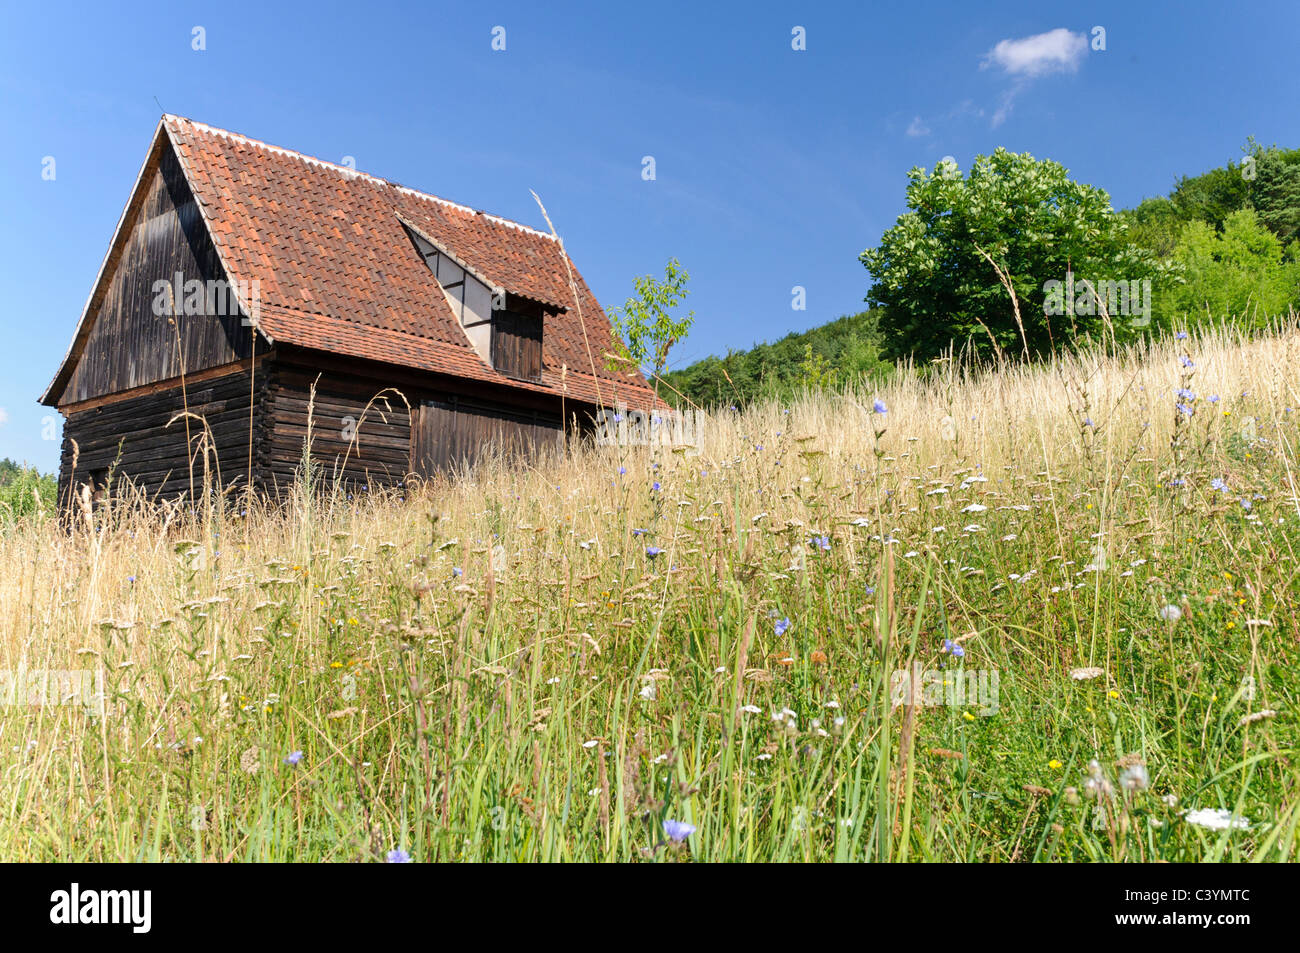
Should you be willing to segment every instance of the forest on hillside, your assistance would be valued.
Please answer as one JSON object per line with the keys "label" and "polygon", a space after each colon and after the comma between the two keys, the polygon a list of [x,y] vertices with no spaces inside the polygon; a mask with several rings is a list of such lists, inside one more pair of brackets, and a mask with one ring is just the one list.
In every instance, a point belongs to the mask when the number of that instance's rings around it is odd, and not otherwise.
{"label": "forest on hillside", "polygon": [[663,374],[660,391],[676,405],[730,406],[868,379],[885,379],[900,359],[924,364],[956,345],[985,358],[1025,351],[1034,356],[1092,340],[1130,341],[1138,337],[1227,321],[1257,326],[1300,306],[1300,149],[1265,148],[1251,139],[1240,161],[1177,180],[1167,195],[1144,200],[1134,208],[1115,211],[1105,190],[1073,181],[1058,163],[1003,151],[977,158],[967,176],[950,164],[909,172],[908,211],[861,259],[872,279],[866,310],[781,339],[705,359]]}

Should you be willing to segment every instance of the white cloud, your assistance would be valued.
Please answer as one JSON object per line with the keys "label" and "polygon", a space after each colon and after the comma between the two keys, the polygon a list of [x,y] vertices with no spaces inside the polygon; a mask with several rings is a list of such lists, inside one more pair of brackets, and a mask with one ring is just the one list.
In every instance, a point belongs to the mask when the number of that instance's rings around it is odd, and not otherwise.
{"label": "white cloud", "polygon": [[906,130],[907,137],[920,137],[929,135],[931,130],[925,125],[920,116],[915,116]]}
{"label": "white cloud", "polygon": [[994,46],[981,64],[981,70],[995,66],[1014,80],[1012,86],[1003,92],[991,123],[996,128],[1010,115],[1017,97],[1033,79],[1051,74],[1076,72],[1088,52],[1089,44],[1085,35],[1061,27],[1047,32],[1018,39],[1003,39]]}
{"label": "white cloud", "polygon": [[0,407],[0,426],[7,424],[9,420],[9,416],[7,411],[4,407]]}
{"label": "white cloud", "polygon": [[1059,72],[1075,72],[1088,52],[1088,41],[1084,34],[1076,33],[1064,28],[1058,28],[1047,32],[1018,39],[1004,39],[997,43],[988,54],[982,66],[994,65],[1015,77],[1033,78]]}
{"label": "white cloud", "polygon": [[999,106],[992,118],[991,125],[995,128],[1003,123],[1010,114],[1014,104],[1015,97],[1021,87],[1017,86],[1004,92],[1000,98]]}

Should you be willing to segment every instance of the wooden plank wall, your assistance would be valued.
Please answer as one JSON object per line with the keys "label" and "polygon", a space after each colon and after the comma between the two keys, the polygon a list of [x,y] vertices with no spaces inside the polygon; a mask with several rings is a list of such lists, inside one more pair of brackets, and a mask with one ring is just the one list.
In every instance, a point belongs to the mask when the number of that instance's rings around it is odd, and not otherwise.
{"label": "wooden plank wall", "polygon": [[312,434],[313,460],[320,465],[323,478],[329,482],[337,474],[348,483],[385,485],[402,481],[410,471],[411,426],[409,410],[400,397],[390,393],[366,407],[387,386],[381,381],[335,371],[320,372],[311,366],[276,361],[269,374],[268,425],[264,479],[269,487],[283,488],[291,484],[302,459],[308,428],[308,408],[313,380],[317,387],[312,408]]}
{"label": "wooden plank wall", "polygon": [[[59,488],[61,501],[67,502],[69,490],[84,483],[100,484],[111,467],[119,484],[126,477],[152,493],[170,498],[190,491],[191,457],[195,489],[202,488],[203,460],[197,453],[204,422],[190,419],[188,446],[185,419],[172,420],[187,405],[178,386],[163,388],[69,412],[63,430]],[[225,485],[244,486],[248,473],[250,442],[250,400],[254,406],[252,451],[256,468],[266,442],[263,410],[268,384],[259,366],[251,382],[247,366],[230,374],[187,384],[188,411],[204,418],[216,453],[215,461],[209,456],[209,467],[214,484],[218,474]]]}
{"label": "wooden plank wall", "polygon": [[421,402],[413,439],[413,469],[422,476],[474,464],[490,446],[498,447],[513,455],[529,457],[546,447],[561,445],[563,428],[558,413],[550,414],[540,411],[518,411],[454,396]]}
{"label": "wooden plank wall", "polygon": [[541,316],[519,313],[511,311],[493,311],[492,323],[491,358],[494,369],[512,377],[539,382],[542,371],[542,348],[543,320]]}
{"label": "wooden plank wall", "polygon": [[226,364],[250,356],[251,328],[244,326],[240,315],[177,315],[181,342],[168,316],[155,314],[155,280],[172,280],[179,271],[184,280],[225,281],[224,271],[171,146],[165,144],[153,173],[146,172],[147,195],[138,213],[92,325],[83,353],[58,404],[74,403],[177,377],[186,374]]}

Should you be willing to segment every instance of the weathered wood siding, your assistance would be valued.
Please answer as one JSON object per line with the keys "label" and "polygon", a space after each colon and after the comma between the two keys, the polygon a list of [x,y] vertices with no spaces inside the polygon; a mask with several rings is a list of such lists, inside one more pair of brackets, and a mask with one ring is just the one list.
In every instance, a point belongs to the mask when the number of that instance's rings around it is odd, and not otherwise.
{"label": "weathered wood siding", "polygon": [[[384,485],[402,481],[410,471],[411,417],[401,397],[391,392],[371,402],[387,385],[382,381],[333,370],[321,371],[306,365],[276,361],[270,369],[266,408],[268,437],[264,478],[268,485],[282,489],[292,483],[303,456],[304,443],[308,435],[308,410],[311,403],[312,456],[323,479],[330,482],[337,476],[350,483]],[[317,384],[313,402],[311,392],[313,381]]]}
{"label": "weathered wood siding", "polygon": [[119,260],[108,264],[116,270],[93,318],[85,349],[58,404],[73,403],[173,378],[230,363],[250,355],[252,329],[243,325],[241,315],[179,315],[175,319],[155,314],[155,280],[173,281],[178,272],[184,281],[225,282],[226,276],[172,148],[164,143],[156,167],[146,171],[147,194],[136,215]]}
{"label": "weathered wood siding", "polygon": [[[319,374],[314,436],[315,458],[329,470],[347,449],[339,437],[343,418],[349,416],[360,422],[360,457],[354,447],[348,462],[349,478],[368,475],[382,484],[411,472],[425,476],[476,461],[489,443],[526,455],[561,440],[561,402],[558,396],[520,394],[477,388],[473,382],[292,348],[277,351],[272,387],[275,394],[274,458],[271,462],[275,480],[283,480],[300,461],[305,428],[307,396],[311,381]],[[592,408],[570,402],[565,408],[577,430],[590,430]],[[400,392],[410,404],[390,392],[386,412],[380,417],[384,404],[372,407],[363,423],[360,419],[365,403],[387,387]]]}
{"label": "weathered wood siding", "polygon": [[413,470],[424,475],[474,464],[489,447],[498,447],[509,454],[529,457],[546,447],[561,445],[563,429],[559,414],[515,409],[466,399],[458,396],[421,400],[413,439]]}
{"label": "weathered wood siding", "polygon": [[[208,467],[213,484],[244,486],[248,477],[250,445],[250,403],[253,411],[251,447],[255,472],[265,445],[263,404],[267,396],[267,382],[258,366],[251,380],[248,366],[226,375],[188,383],[184,398],[179,386],[161,388],[80,409],[71,409],[64,424],[60,472],[60,499],[66,502],[70,491],[86,482],[98,488],[112,469],[114,481],[120,484],[127,478],[152,493],[170,498],[191,491],[191,461],[195,491],[201,492],[204,468],[201,435],[208,432],[215,457],[208,455]],[[175,419],[187,405],[190,412],[203,420],[188,419],[188,444],[186,419]]]}
{"label": "weathered wood siding", "polygon": [[535,381],[541,380],[542,370],[542,349],[543,319],[540,314],[529,314],[511,310],[492,312],[491,362],[495,369],[512,377]]}

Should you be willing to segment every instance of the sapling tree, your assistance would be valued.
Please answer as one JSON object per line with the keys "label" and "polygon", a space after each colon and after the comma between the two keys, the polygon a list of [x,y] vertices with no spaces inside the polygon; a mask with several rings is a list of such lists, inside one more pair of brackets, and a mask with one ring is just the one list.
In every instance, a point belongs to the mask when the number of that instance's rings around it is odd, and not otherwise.
{"label": "sapling tree", "polygon": [[669,352],[692,326],[695,316],[693,311],[679,317],[674,316],[689,292],[687,285],[689,275],[676,258],[668,260],[662,281],[650,275],[639,276],[634,280],[635,294],[627,299],[623,306],[611,309],[609,316],[615,332],[615,341],[620,353],[611,363],[630,363],[652,373],[657,396],[659,380],[666,366]]}

